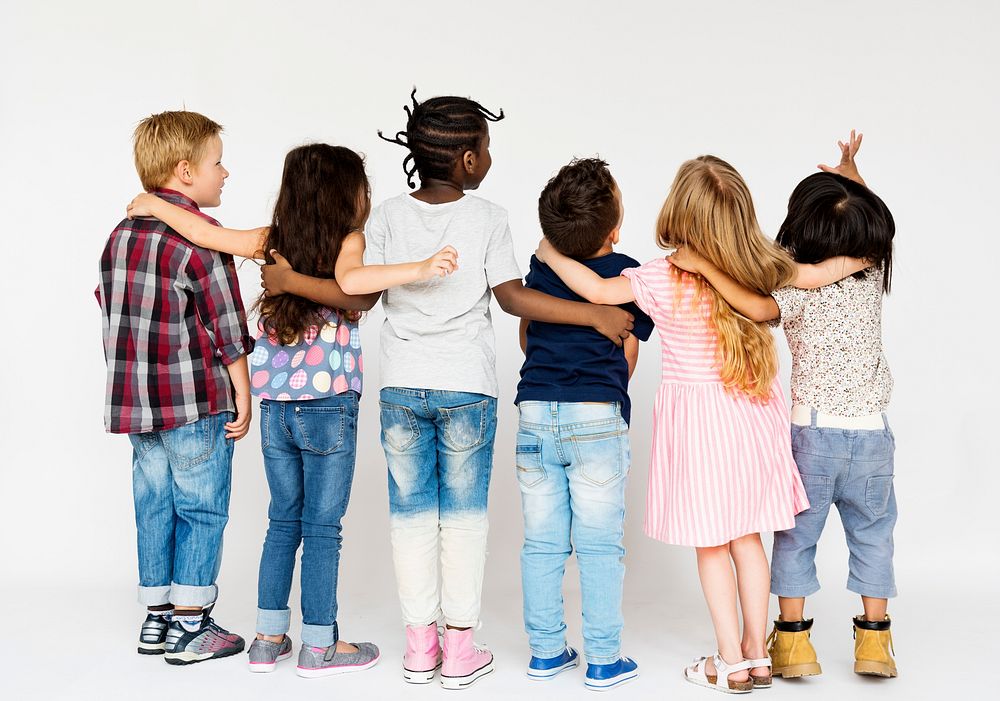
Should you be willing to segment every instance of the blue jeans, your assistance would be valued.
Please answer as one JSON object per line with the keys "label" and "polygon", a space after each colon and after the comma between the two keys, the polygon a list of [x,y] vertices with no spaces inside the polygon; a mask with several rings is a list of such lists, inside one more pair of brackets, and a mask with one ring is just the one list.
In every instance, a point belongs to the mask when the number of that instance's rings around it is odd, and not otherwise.
{"label": "blue jeans", "polygon": [[222,412],[174,429],[129,435],[133,448],[133,488],[137,534],[140,603],[149,606],[171,603],[178,606],[207,606],[217,599],[216,580],[221,560],[223,532],[227,522],[231,487],[231,472],[234,441],[225,438],[224,424],[233,418],[232,412]]}
{"label": "blue jeans", "polygon": [[796,516],[794,529],[774,533],[771,580],[772,593],[784,597],[805,597],[821,589],[815,567],[816,547],[832,504],[837,506],[845,533],[850,555],[847,589],[860,595],[875,598],[890,598],[896,595],[893,567],[893,530],[897,517],[893,483],[894,461],[894,438],[886,420],[884,430],[851,430],[817,427],[814,409],[811,426],[791,425],[792,449],[811,507]]}
{"label": "blue jeans", "polygon": [[392,387],[381,390],[381,439],[387,460],[390,507],[390,532],[398,587],[404,622],[408,625],[426,625],[443,616],[445,623],[456,627],[475,627],[479,620],[488,526],[486,510],[496,427],[496,398],[473,393]]}
{"label": "blue jeans", "polygon": [[533,656],[544,658],[555,657],[566,647],[562,586],[566,560],[575,546],[581,584],[585,659],[592,664],[610,664],[619,658],[623,618],[621,609],[624,574],[623,526],[625,510],[625,486],[630,463],[628,429],[617,403],[583,403],[524,401],[519,404],[520,419],[516,450],[516,467],[524,514],[524,543],[521,556],[524,622]]}
{"label": "blue jeans", "polygon": [[350,391],[333,397],[296,401],[261,400],[261,439],[265,470],[270,492],[269,523],[259,567],[257,632],[267,635],[282,635],[290,629],[290,611],[288,604],[297,550],[302,545],[300,582],[303,623],[302,643],[316,647],[327,647],[339,640],[337,587],[341,541],[341,522],[348,505],[355,468],[358,394]]}

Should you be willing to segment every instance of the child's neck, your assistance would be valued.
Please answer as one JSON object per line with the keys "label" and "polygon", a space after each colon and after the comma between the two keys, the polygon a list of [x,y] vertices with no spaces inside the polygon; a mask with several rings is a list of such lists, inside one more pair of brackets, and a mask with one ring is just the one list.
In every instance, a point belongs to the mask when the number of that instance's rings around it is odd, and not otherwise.
{"label": "child's neck", "polygon": [[185,196],[195,202],[200,209],[206,206],[196,200],[195,194],[190,187],[175,177],[170,177],[172,178],[165,183],[158,189],[163,189],[172,190]]}
{"label": "child's neck", "polygon": [[421,187],[410,195],[414,198],[429,204],[442,204],[456,201],[464,197],[464,191],[463,184],[452,180],[436,179],[421,180]]}

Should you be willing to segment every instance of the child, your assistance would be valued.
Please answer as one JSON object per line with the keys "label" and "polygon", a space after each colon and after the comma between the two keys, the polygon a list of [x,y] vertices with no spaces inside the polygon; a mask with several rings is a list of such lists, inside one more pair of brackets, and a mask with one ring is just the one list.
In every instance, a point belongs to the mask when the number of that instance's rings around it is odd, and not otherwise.
{"label": "child", "polygon": [[797,515],[794,529],[775,533],[770,590],[779,597],[780,616],[769,638],[775,676],[796,677],[822,673],[808,634],[814,621],[803,618],[805,598],[820,589],[814,561],[817,543],[832,503],[838,507],[850,551],[848,589],[861,596],[864,614],[855,618],[855,673],[894,678],[898,673],[892,654],[887,598],[895,595],[892,534],[897,515],[893,484],[894,438],[884,414],[893,384],[881,343],[881,302],[890,285],[894,220],[884,202],[864,185],[853,159],[863,138],[852,131],[850,141],[841,144],[841,165],[807,177],[793,190],[777,241],[799,262],[810,263],[834,256],[853,256],[864,260],[867,269],[830,286],[812,290],[782,288],[767,296],[741,287],[716,268],[694,256],[675,263],[702,275],[740,312],[758,321],[781,319],[792,355],[792,450],[812,508]]}
{"label": "child", "polygon": [[[312,144],[293,149],[287,157],[270,228],[238,232],[208,226],[182,210],[141,195],[129,206],[132,215],[147,214],[161,218],[203,245],[255,258],[261,251],[279,247],[293,264],[313,275],[323,276],[327,292],[322,305],[292,295],[262,296],[258,301],[261,336],[252,357],[252,392],[261,398],[261,440],[270,494],[269,526],[261,557],[258,588],[257,638],[250,647],[250,671],[269,672],[291,655],[289,595],[297,548],[302,544],[301,597],[303,626],[297,673],[305,678],[365,670],[378,663],[379,651],[372,643],[351,644],[339,639],[336,590],[341,542],[341,523],[348,504],[355,466],[358,403],[362,388],[362,359],[358,326],[359,312],[371,308],[379,297],[378,291],[361,296],[345,295],[337,285],[347,263],[361,264],[362,230],[370,208],[368,182],[361,157],[346,147]],[[449,251],[421,263],[401,265],[381,275],[382,282],[417,281],[453,269],[454,252]]]}
{"label": "child", "polygon": [[[502,119],[468,98],[438,97],[417,104],[414,94],[406,127],[391,140],[410,149],[403,166],[409,183],[417,173],[422,185],[416,192],[388,199],[373,212],[366,235],[365,263],[340,281],[347,293],[361,291],[373,267],[423,257],[449,243],[461,252],[461,266],[450,276],[389,289],[382,297],[386,318],[382,328],[380,353],[382,442],[388,463],[392,548],[407,640],[403,664],[403,678],[410,683],[430,683],[439,666],[444,688],[463,689],[494,669],[491,651],[473,644],[473,632],[478,625],[487,536],[486,508],[496,422],[496,381],[494,337],[489,308],[491,289],[506,312],[537,320],[591,326],[620,343],[631,324],[631,315],[622,310],[560,300],[523,288],[504,209],[464,191],[477,189],[491,167],[488,122]],[[268,292],[290,292],[308,297],[318,294],[314,279],[277,264],[263,269]],[[443,652],[439,643],[435,621],[444,617]]]}
{"label": "child", "polygon": [[[532,653],[527,672],[529,679],[546,680],[578,664],[577,652],[566,645],[561,590],[566,558],[576,549],[582,590],[584,649],[588,664],[585,685],[599,691],[634,679],[638,674],[636,662],[620,654],[624,568],[623,528],[626,478],[631,457],[627,430],[631,409],[626,387],[637,360],[639,339],[647,340],[653,329],[653,321],[633,304],[623,306],[636,317],[632,334],[621,349],[589,328],[521,321],[522,345],[526,356],[516,399],[520,414],[516,461],[524,513],[525,539],[521,555],[525,626]],[[544,237],[558,252],[576,259],[602,277],[617,277],[623,269],[638,266],[638,261],[612,251],[618,241],[624,212],[620,190],[602,159],[580,159],[562,168],[548,183],[539,197],[539,217]],[[525,286],[565,299],[581,300],[545,265],[533,257]]]}
{"label": "child", "polygon": [[[138,541],[139,601],[149,609],[137,644],[139,654],[164,654],[169,664],[181,665],[234,655],[244,649],[244,639],[218,626],[209,615],[216,600],[223,531],[228,519],[233,444],[249,430],[251,411],[246,354],[253,350],[232,257],[190,245],[166,225],[156,220],[124,221],[110,235],[101,258],[101,283],[96,293],[102,309],[104,346],[108,370],[105,421],[107,432],[128,434],[133,447],[133,488]],[[212,225],[217,222],[200,212],[202,207],[218,207],[227,171],[222,165],[221,126],[198,113],[183,111],[155,114],[141,121],[134,133],[134,159],[143,186],[155,199],[171,202]]]}
{"label": "child", "polygon": [[[623,272],[623,277],[606,280],[556,252],[544,239],[540,248],[542,259],[576,292],[591,301],[621,303],[634,300],[657,324],[663,347],[663,379],[654,405],[654,434],[647,501],[646,534],[665,542],[696,547],[700,578],[716,632],[719,654],[701,658],[684,670],[686,680],[721,691],[742,692],[770,684],[769,663],[763,650],[768,596],[768,568],[759,533],[791,528],[795,514],[809,506],[784,433],[788,417],[776,379],[777,361],[771,331],[736,314],[714,291],[662,258]],[[768,291],[793,279],[797,273],[789,256],[762,237],[747,186],[732,165],[709,155],[683,163],[661,210],[657,225],[657,243],[664,248],[687,245],[751,288]],[[742,611],[743,634],[737,612],[737,597]]]}

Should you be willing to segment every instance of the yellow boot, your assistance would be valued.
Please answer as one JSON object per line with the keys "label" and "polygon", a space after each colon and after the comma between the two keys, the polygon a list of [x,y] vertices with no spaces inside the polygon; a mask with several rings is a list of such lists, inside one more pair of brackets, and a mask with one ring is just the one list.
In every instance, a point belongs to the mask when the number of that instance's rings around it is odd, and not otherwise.
{"label": "yellow boot", "polygon": [[858,674],[885,677],[897,677],[897,669],[893,656],[894,652],[890,628],[891,621],[888,615],[883,621],[866,621],[863,616],[854,617],[855,659],[854,671]]}
{"label": "yellow boot", "polygon": [[783,621],[779,619],[774,622],[774,627],[768,638],[768,653],[772,661],[772,675],[788,678],[817,675],[822,673],[821,667],[817,660],[816,652],[810,640],[810,631],[814,619],[798,621]]}

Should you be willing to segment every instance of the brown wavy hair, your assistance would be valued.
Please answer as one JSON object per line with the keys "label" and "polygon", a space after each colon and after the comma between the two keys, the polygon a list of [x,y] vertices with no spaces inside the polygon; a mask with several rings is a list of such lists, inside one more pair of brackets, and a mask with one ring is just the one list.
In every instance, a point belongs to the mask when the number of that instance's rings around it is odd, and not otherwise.
{"label": "brown wavy hair", "polygon": [[[370,210],[370,189],[362,157],[348,148],[323,144],[310,144],[295,148],[287,154],[276,204],[264,247],[266,262],[274,262],[269,252],[272,248],[285,257],[296,272],[316,277],[335,278],[335,265],[343,242],[349,233],[362,229]],[[254,306],[260,315],[264,331],[284,345],[293,345],[310,326],[322,326],[327,322],[321,305],[295,295],[285,294],[268,297],[261,294]],[[356,320],[361,314],[334,309],[338,317]]]}
{"label": "brown wavy hair", "polygon": [[[764,236],[758,224],[750,192],[744,180],[730,164],[714,156],[706,155],[687,161],[681,165],[658,217],[656,237],[662,249],[685,245],[748,288],[765,295],[791,282],[796,274],[794,264],[788,253]],[[711,302],[711,322],[718,336],[722,381],[727,390],[743,393],[766,404],[778,367],[775,343],[770,329],[739,314],[710,286],[699,276],[694,276],[700,295],[709,294]],[[672,267],[675,274],[682,276],[689,274]]]}

